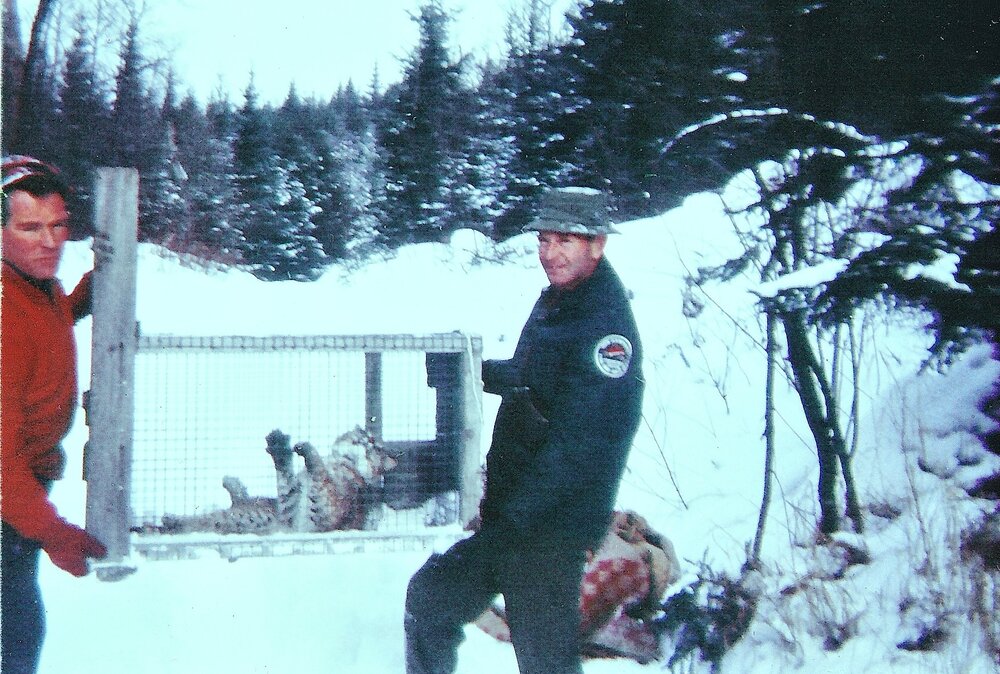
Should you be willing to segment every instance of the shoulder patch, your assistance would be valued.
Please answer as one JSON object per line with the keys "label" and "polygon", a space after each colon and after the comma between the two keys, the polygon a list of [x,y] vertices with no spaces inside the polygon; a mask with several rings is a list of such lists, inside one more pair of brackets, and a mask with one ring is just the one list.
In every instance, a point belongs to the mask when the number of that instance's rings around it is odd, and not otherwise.
{"label": "shoulder patch", "polygon": [[604,375],[611,378],[621,378],[628,372],[633,354],[633,347],[630,341],[622,335],[610,334],[600,339],[594,348],[593,358],[598,370]]}

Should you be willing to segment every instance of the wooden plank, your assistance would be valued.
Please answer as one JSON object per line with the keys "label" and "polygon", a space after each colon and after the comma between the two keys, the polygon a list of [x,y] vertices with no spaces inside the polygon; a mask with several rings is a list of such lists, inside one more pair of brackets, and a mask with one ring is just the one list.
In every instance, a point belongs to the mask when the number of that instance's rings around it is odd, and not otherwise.
{"label": "wooden plank", "polygon": [[136,292],[138,197],[139,178],[137,170],[124,168],[98,168],[96,177],[94,214],[95,230],[94,244],[92,370],[87,415],[90,431],[84,458],[84,478],[87,482],[86,529],[108,547],[106,565],[98,567],[98,577],[117,578],[121,573],[113,569],[130,555],[129,521],[131,463],[134,408],[134,359],[136,347]]}
{"label": "wooden plank", "polygon": [[482,339],[466,335],[466,347],[463,351],[460,385],[462,394],[464,419],[462,435],[461,482],[459,512],[460,521],[464,526],[477,517],[483,488],[481,469],[481,437],[483,422],[482,400],[483,392],[483,385],[481,373],[482,363]]}
{"label": "wooden plank", "polygon": [[365,430],[378,442],[382,442],[383,420],[382,379],[382,355],[380,351],[365,353],[365,411],[366,415]]}
{"label": "wooden plank", "polygon": [[405,553],[421,551],[443,551],[468,534],[456,526],[406,532],[342,531],[315,533],[282,533],[263,536],[252,534],[196,534],[192,535],[146,534],[135,536],[133,547],[138,554],[149,560],[180,560],[201,558],[203,553],[215,553],[231,561],[246,557],[274,557],[296,555],[376,553]]}

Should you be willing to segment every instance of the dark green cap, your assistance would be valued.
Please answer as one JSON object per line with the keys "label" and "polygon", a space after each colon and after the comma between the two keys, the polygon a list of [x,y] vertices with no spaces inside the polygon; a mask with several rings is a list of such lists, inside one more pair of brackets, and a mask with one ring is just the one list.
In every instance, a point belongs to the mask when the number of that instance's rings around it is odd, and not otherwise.
{"label": "dark green cap", "polygon": [[609,209],[604,193],[591,188],[573,187],[565,187],[547,191],[541,198],[537,217],[525,227],[523,231],[548,231],[593,236],[617,233],[611,222]]}

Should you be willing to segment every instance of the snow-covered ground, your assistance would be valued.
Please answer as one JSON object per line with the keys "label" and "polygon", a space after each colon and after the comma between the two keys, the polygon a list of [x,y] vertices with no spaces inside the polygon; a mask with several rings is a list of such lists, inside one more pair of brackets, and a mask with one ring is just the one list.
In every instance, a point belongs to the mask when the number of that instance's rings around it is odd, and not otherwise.
{"label": "snow-covered ground", "polygon": [[[863,503],[870,510],[867,533],[837,535],[838,545],[814,546],[817,460],[797,400],[785,384],[778,393],[776,482],[760,572],[750,579],[760,592],[757,620],[724,660],[722,672],[994,672],[977,621],[975,591],[989,580],[957,561],[958,536],[995,503],[970,500],[961,487],[998,469],[998,457],[984,453],[972,433],[988,424],[975,405],[998,379],[1000,367],[983,347],[968,353],[950,373],[914,376],[928,342],[919,316],[897,316],[887,323],[872,322],[866,337],[860,445],[854,463]],[[415,551],[224,560],[213,554],[177,561],[130,560],[138,570],[119,582],[72,578],[44,560],[41,577],[48,613],[48,634],[41,665],[42,674],[292,673],[327,672],[378,674],[403,672],[402,604],[407,581],[429,552]],[[695,194],[679,208],[658,217],[622,224],[608,246],[608,256],[630,289],[646,352],[645,423],[636,438],[619,506],[636,510],[673,541],[685,573],[668,595],[692,582],[702,561],[718,572],[737,574],[753,539],[763,484],[764,360],[751,280],[707,287],[704,310],[692,319],[682,313],[686,273],[723,260],[738,244],[715,196]],[[145,245],[140,250],[138,317],[144,333],[230,335],[471,332],[483,336],[485,358],[507,357],[545,279],[535,259],[534,237],[524,235],[497,247],[473,232],[458,232],[449,245],[426,244],[403,249],[393,258],[349,270],[334,267],[316,283],[263,283],[242,272],[208,272],[185,266]],[[460,655],[459,672],[485,674],[517,671],[511,647],[469,627]],[[67,518],[83,523],[84,483],[77,478],[86,429],[80,415],[65,445],[71,457],[66,479],[56,485],[52,498]],[[60,275],[70,288],[93,260],[88,241],[69,245]],[[663,664],[640,665],[623,659],[586,661],[586,674],[661,671]],[[937,625],[948,633],[937,651],[907,651],[895,647]],[[90,318],[78,325],[82,388],[89,379]],[[488,438],[497,400],[484,397],[484,438]],[[842,551],[857,548],[869,561],[844,568]],[[679,671],[708,672],[706,664],[687,660]]]}

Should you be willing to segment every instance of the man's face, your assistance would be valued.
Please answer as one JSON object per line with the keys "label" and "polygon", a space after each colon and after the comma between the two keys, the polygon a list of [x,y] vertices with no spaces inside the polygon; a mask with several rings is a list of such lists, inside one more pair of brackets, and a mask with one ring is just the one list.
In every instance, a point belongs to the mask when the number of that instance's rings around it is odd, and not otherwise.
{"label": "man's face", "polygon": [[69,217],[63,197],[57,193],[38,197],[23,191],[14,191],[7,196],[7,218],[2,227],[2,256],[26,275],[39,279],[50,279],[55,276],[69,232]]}
{"label": "man's face", "polygon": [[540,232],[539,237],[539,260],[552,286],[562,289],[570,289],[575,287],[592,274],[602,257],[606,241],[605,235],[592,237],[581,235],[556,232]]}

